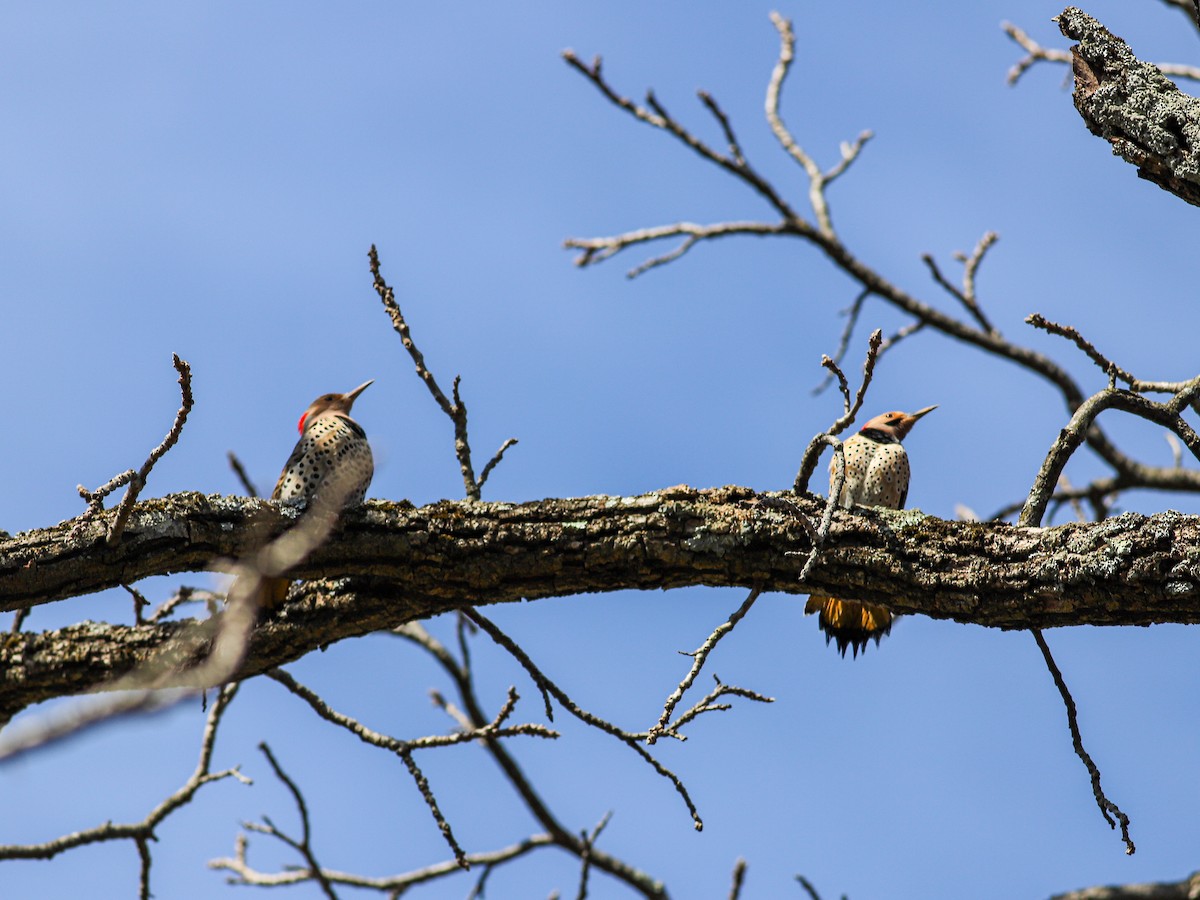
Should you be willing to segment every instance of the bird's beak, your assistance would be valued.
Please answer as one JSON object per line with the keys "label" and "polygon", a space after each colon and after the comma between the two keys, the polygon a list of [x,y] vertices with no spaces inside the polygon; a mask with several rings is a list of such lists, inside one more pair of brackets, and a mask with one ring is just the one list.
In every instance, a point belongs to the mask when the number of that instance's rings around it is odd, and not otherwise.
{"label": "bird's beak", "polygon": [[918,420],[938,407],[931,406],[913,413],[905,415],[897,427],[897,434],[902,439],[909,433]]}
{"label": "bird's beak", "polygon": [[353,403],[362,392],[373,383],[373,379],[362,384],[344,395],[348,407],[353,404]]}

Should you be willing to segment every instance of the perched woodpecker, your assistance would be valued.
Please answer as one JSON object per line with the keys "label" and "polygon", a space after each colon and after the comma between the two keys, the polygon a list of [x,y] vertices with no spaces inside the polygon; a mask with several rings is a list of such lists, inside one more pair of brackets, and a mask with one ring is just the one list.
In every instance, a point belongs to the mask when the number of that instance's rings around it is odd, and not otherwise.
{"label": "perched woodpecker", "polygon": [[[364,429],[349,415],[355,400],[374,380],[370,380],[346,393],[325,394],[314,400],[299,420],[298,427],[301,436],[283,469],[270,499],[289,505],[310,507],[328,490],[335,496],[325,498],[346,508],[362,503],[374,473],[373,458]],[[264,579],[260,594],[260,608],[268,610],[279,606],[286,597],[290,581],[284,578]]]}
{"label": "perched woodpecker", "polygon": [[[937,407],[931,406],[913,413],[889,412],[870,419],[858,433],[844,441],[845,477],[837,505],[848,509],[857,505],[901,509],[905,505],[910,479],[909,460],[901,442],[919,419]],[[819,613],[819,625],[828,642],[834,640],[843,657],[848,647],[852,648],[854,658],[873,639],[876,644],[890,631],[894,616],[885,606],[812,594],[804,607],[806,614]],[[836,479],[836,456],[830,465],[831,493]]]}

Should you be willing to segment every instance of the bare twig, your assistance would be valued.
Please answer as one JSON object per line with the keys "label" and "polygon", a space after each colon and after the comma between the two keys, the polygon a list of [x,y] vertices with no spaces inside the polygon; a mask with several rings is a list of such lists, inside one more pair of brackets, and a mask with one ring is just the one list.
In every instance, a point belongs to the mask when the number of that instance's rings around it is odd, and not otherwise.
{"label": "bare twig", "polygon": [[649,734],[629,732],[581,708],[560,688],[543,674],[522,649],[493,623],[476,610],[468,609],[462,613],[483,630],[497,643],[513,655],[539,687],[551,694],[560,705],[582,722],[615,737],[635,752],[660,775],[669,780],[687,807],[697,831],[703,830],[703,822],[694,803],[679,777],[651,755],[640,744]]}
{"label": "bare twig", "polygon": [[783,122],[779,112],[780,96],[794,57],[795,38],[790,21],[773,11],[770,16],[780,36],[780,53],[768,84],[765,105],[766,116],[771,129],[783,149],[803,167],[809,179],[809,199],[818,227],[823,235],[833,237],[834,231],[825,193],[826,187],[846,170],[857,157],[866,143],[872,136],[871,131],[863,131],[852,144],[843,143],[841,147],[841,161],[828,171],[823,171],[813,158],[801,147]]}
{"label": "bare twig", "polygon": [[683,739],[684,736],[679,733],[682,728],[703,713],[728,710],[733,707],[728,703],[716,703],[718,699],[728,696],[741,698],[762,703],[774,703],[774,698],[747,689],[725,684],[714,674],[713,678],[716,686],[703,698],[665,727],[664,733]]}
{"label": "bare twig", "polygon": [[[610,102],[646,124],[669,133],[699,155],[736,176],[757,192],[787,221],[800,221],[800,217],[774,188],[745,161],[732,156],[725,156],[715,151],[664,111],[651,91],[647,95],[647,108],[638,105],[616,92],[603,77],[601,60],[597,56],[589,67],[570,50],[562,54],[565,61],[595,85]],[[590,261],[581,257],[576,263],[584,266]],[[569,241],[566,246],[579,246]]]}
{"label": "bare twig", "polygon": [[282,668],[267,672],[267,677],[276,681],[305,702],[323,719],[349,731],[366,743],[396,754],[468,743],[478,740],[492,740],[522,735],[553,739],[559,737],[558,732],[536,723],[505,726],[504,722],[511,716],[519,697],[514,688],[509,688],[505,704],[490,723],[449,735],[436,735],[404,740],[385,735],[372,729],[355,719],[332,709],[319,695],[298,682]]}
{"label": "bare twig", "polygon": [[809,482],[818,462],[822,447],[826,444],[832,445],[830,440],[851,424],[860,409],[872,379],[882,341],[882,332],[877,328],[870,336],[863,369],[863,379],[853,401],[851,401],[847,381],[834,361],[827,356],[822,356],[822,365],[836,376],[843,395],[844,412],[827,430],[814,437],[806,449],[793,486],[793,492],[799,494],[807,492]]}
{"label": "bare twig", "polygon": [[801,584],[807,580],[826,541],[831,528],[834,510],[839,504],[846,477],[846,465],[844,448],[841,442],[837,441],[831,434],[822,435],[833,448],[830,488],[820,523],[815,532],[810,531],[812,545],[805,563],[798,577]]}
{"label": "bare twig", "polygon": [[227,456],[228,461],[236,476],[239,482],[248,496],[255,497],[259,497],[260,495],[256,487],[251,480],[238,456],[232,451],[228,451]]}
{"label": "bare twig", "polygon": [[732,883],[729,895],[729,900],[739,900],[747,868],[747,864],[744,858],[739,858],[735,864],[732,875]]}
{"label": "bare twig", "polygon": [[563,247],[582,250],[573,263],[581,268],[604,261],[629,248],[675,237],[685,238],[677,248],[640,264],[626,273],[632,279],[650,270],[679,258],[700,241],[739,235],[756,235],[763,236],[788,234],[793,230],[786,223],[772,224],[753,222],[733,222],[705,225],[689,222],[680,222],[675,224],[635,230],[611,237],[591,238],[569,238],[563,241]]}
{"label": "bare twig", "polygon": [[133,505],[145,484],[150,472],[159,459],[178,441],[183,427],[194,403],[191,388],[191,373],[190,366],[176,354],[173,354],[173,364],[179,375],[178,381],[182,397],[181,406],[168,433],[161,443],[151,451],[149,456],[130,483],[129,487],[124,495],[108,532],[107,542],[110,547],[118,541],[127,521]]}
{"label": "bare twig", "polygon": [[[579,838],[558,821],[510,753],[503,742],[486,739],[482,742],[533,816],[547,832],[552,843],[578,856],[582,851]],[[487,722],[476,695],[472,673],[465,661],[461,664],[417,622],[412,622],[393,632],[398,636],[418,645],[431,654],[453,681],[466,711],[475,728]],[[620,860],[593,847],[590,852],[591,865],[617,878],[644,897],[665,899],[666,893],[660,881]],[[465,646],[463,636],[470,622],[460,616],[458,627],[460,645]]]}
{"label": "bare twig", "polygon": [[712,95],[706,91],[701,90],[697,92],[701,101],[712,114],[720,126],[728,144],[730,157],[739,164],[744,166],[746,161],[744,154],[728,117],[720,107],[718,103]]}
{"label": "bare twig", "polygon": [[[459,873],[463,870],[455,859],[398,875],[374,878],[326,869],[321,870],[323,877],[331,884],[386,892],[393,896],[399,896],[408,888]],[[214,859],[207,864],[210,869],[227,871],[233,873],[228,883],[269,887],[300,884],[312,880],[310,872],[293,869],[278,873],[264,873],[251,868],[247,859],[248,844],[244,834],[235,839],[235,857]],[[549,834],[538,834],[497,851],[469,854],[465,857],[471,867],[481,866],[485,872],[499,865],[519,858],[536,849],[555,845]]]}
{"label": "bare twig", "polygon": [[301,822],[302,835],[299,840],[290,837],[278,829],[269,819],[264,816],[264,826],[246,826],[254,830],[275,837],[298,852],[304,859],[308,867],[305,873],[316,881],[322,892],[330,900],[337,900],[337,895],[316,859],[311,842],[311,825],[306,802],[299,788],[281,767],[267,743],[260,741],[259,748],[263,753],[277,778],[281,781],[291,794],[297,807]]}
{"label": "bare twig", "polygon": [[467,856],[457,842],[449,824],[442,814],[426,778],[412,757],[415,750],[449,746],[477,740],[489,740],[520,735],[556,738],[559,734],[540,725],[530,724],[503,727],[503,723],[512,712],[518,699],[515,690],[510,688],[507,702],[491,723],[475,729],[452,735],[432,736],[409,740],[402,740],[379,733],[353,718],[334,710],[314,692],[298,682],[281,668],[266,674],[305,702],[322,718],[351,732],[364,742],[396,754],[404,762],[436,822],[460,865],[467,868]]}
{"label": "bare twig", "polygon": [[130,469],[115,476],[107,482],[91,492],[81,484],[77,486],[77,491],[82,499],[86,501],[89,507],[79,516],[70,535],[71,540],[76,538],[96,514],[103,510],[105,498],[115,490],[130,483],[137,475],[136,470]]}
{"label": "bare twig", "polygon": [[797,874],[795,878],[808,895],[811,900],[821,900],[819,893],[807,878],[802,875]]}
{"label": "bare twig", "polygon": [[506,451],[511,447],[519,443],[518,439],[514,438],[508,438],[501,446],[493,457],[484,467],[477,481],[477,487],[481,489],[486,482],[491,472],[502,459]]}
{"label": "bare twig", "polygon": [[[664,734],[669,734],[667,727],[674,710],[686,692],[690,689],[710,654],[720,640],[733,630],[740,620],[748,613],[761,592],[755,588],[736,611],[723,623],[716,628],[696,651],[686,655],[693,656],[693,663],[689,671],[665,702],[663,711],[657,723],[649,729],[646,743],[652,745]],[[676,733],[670,735],[682,740],[686,738]]]}
{"label": "bare twig", "polygon": [[77,489],[80,495],[88,504],[88,508],[78,518],[71,534],[74,538],[103,508],[104,498],[121,486],[129,485],[109,529],[106,540],[109,546],[115,545],[123,531],[130,512],[140,493],[153,466],[177,441],[194,402],[191,390],[191,376],[190,365],[173,353],[173,364],[178,373],[182,399],[181,406],[168,433],[162,442],[152,450],[149,457],[138,471],[126,470],[95,490],[90,491],[80,484]]}
{"label": "bare twig", "polygon": [[[851,306],[841,311],[847,320],[840,336],[837,348],[831,359],[834,365],[832,368],[827,366],[827,373],[820,383],[810,392],[815,396],[823,392],[835,379],[836,374],[841,371],[837,367],[842,363],[845,355],[849,348],[851,337],[856,327],[863,305],[870,295],[870,290],[863,289],[856,297]],[[841,380],[844,382],[844,375]]]}
{"label": "bare twig", "polygon": [[395,298],[394,291],[382,277],[380,263],[376,247],[372,245],[369,252],[370,266],[375,288],[405,348],[414,362],[418,376],[422,379],[435,401],[453,423],[455,436],[455,451],[460,467],[467,496],[470,500],[480,500],[481,487],[492,469],[499,463],[505,451],[518,441],[509,438],[486,466],[478,481],[475,476],[468,437],[467,410],[459,391],[461,376],[456,376],[452,386],[453,403],[447,398],[425,363],[423,355],[411,337],[411,331]]}
{"label": "bare twig", "polygon": [[134,603],[135,623],[139,625],[144,624],[145,620],[143,614],[144,609],[149,605],[149,602],[141,592],[129,585],[122,584],[121,586],[132,596]]}
{"label": "bare twig", "polygon": [[923,254],[922,259],[930,270],[935,281],[962,304],[967,311],[985,332],[996,333],[995,329],[983,312],[977,301],[975,286],[976,274],[979,266],[988,250],[998,239],[996,232],[987,232],[983,236],[970,256],[960,253],[955,254],[956,259],[964,263],[964,271],[961,287],[952,284],[944,277],[932,256],[928,254]]}
{"label": "bare twig", "polygon": [[[1045,48],[1029,36],[1024,30],[1009,22],[1004,22],[1001,27],[1009,37],[1026,51],[1026,56],[1013,65],[1006,77],[1006,82],[1010,85],[1014,85],[1028,69],[1039,62],[1048,62],[1054,64],[1072,64],[1072,51],[1055,48]],[[1192,80],[1200,80],[1200,67],[1183,64],[1159,63],[1154,64],[1164,75]],[[1188,10],[1189,18],[1194,15],[1191,11],[1195,0],[1164,0],[1164,2]]]}
{"label": "bare twig", "polygon": [[1040,630],[1031,628],[1031,633],[1036,641],[1066,708],[1068,723],[1075,752],[1085,766],[1089,774],[1096,802],[1106,822],[1115,829],[1119,823],[1122,839],[1125,845],[1127,854],[1132,855],[1136,849],[1129,835],[1129,818],[1117,805],[1107,798],[1101,787],[1099,770],[1083,746],[1077,715],[1077,708],[1060,671]]}
{"label": "bare twig", "polygon": [[185,586],[179,586],[174,595],[163,602],[158,608],[154,610],[146,620],[147,624],[153,624],[163,621],[180,606],[194,602],[202,602],[206,604],[210,615],[215,615],[218,609],[218,603],[224,601],[224,595],[220,595],[208,590]]}
{"label": "bare twig", "polygon": [[0,846],[0,859],[50,859],[64,852],[81,846],[115,840],[130,840],[136,845],[139,856],[139,896],[144,900],[150,897],[149,879],[150,869],[149,841],[155,840],[155,829],[172,813],[191,802],[199,789],[210,783],[232,777],[247,785],[251,781],[241,774],[237,767],[216,772],[211,771],[211,760],[218,728],[224,714],[237,692],[237,685],[229,685],[221,690],[208,713],[201,741],[200,757],[195,769],[182,786],[163,800],[140,822],[128,824],[115,824],[111,822],[89,829],[75,832],[42,844]]}
{"label": "bare twig", "polygon": [[612,812],[606,812],[590,833],[585,832],[581,833],[580,838],[582,847],[580,855],[581,863],[580,879],[577,894],[577,900],[586,900],[588,893],[588,879],[591,868],[591,856],[594,845],[612,817]]}
{"label": "bare twig", "polygon": [[1043,47],[1031,38],[1024,30],[1009,22],[1004,22],[1001,27],[1010,38],[1025,50],[1027,55],[1017,62],[1008,72],[1006,80],[1009,85],[1014,85],[1026,71],[1038,62],[1043,61],[1058,63],[1070,63],[1071,55],[1069,51]]}
{"label": "bare twig", "polygon": [[[1171,382],[1158,381],[1148,382],[1137,378],[1104,355],[1072,326],[1062,325],[1048,320],[1039,314],[1035,313],[1028,316],[1025,321],[1034,327],[1070,340],[1113,380],[1126,383],[1132,391],[1139,393],[1166,393],[1179,394],[1191,381]],[[1191,398],[1188,403],[1195,403],[1195,398]]]}

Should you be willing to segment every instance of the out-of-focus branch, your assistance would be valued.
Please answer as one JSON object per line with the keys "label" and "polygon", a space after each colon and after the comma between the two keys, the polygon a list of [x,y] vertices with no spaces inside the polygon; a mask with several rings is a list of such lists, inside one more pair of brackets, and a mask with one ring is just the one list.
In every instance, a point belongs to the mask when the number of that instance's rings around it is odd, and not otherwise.
{"label": "out-of-focus branch", "polygon": [[109,822],[91,829],[76,832],[42,844],[0,846],[0,859],[51,859],[64,852],[86,845],[115,840],[130,840],[136,844],[141,862],[139,877],[139,897],[143,900],[150,900],[149,880],[151,861],[148,842],[155,840],[155,829],[172,813],[191,802],[201,787],[231,777],[247,785],[251,781],[241,774],[238,767],[215,772],[210,767],[218,728],[224,714],[237,692],[237,685],[228,685],[219,692],[209,711],[201,741],[200,759],[195,769],[182,786],[163,800],[140,822],[128,824],[116,824]]}
{"label": "out-of-focus branch", "polygon": [[[1009,85],[1014,85],[1026,71],[1039,62],[1047,62],[1053,64],[1071,64],[1073,60],[1071,51],[1057,48],[1048,48],[1041,45],[1020,28],[1012,23],[1004,22],[1001,27],[1011,39],[1025,50],[1027,55],[1012,66],[1007,75],[1006,80]],[[1164,75],[1192,80],[1200,80],[1200,67],[1183,64],[1159,63],[1154,65]],[[1179,5],[1187,4],[1190,8],[1193,0],[1179,0]],[[1176,0],[1163,0],[1170,4]]]}
{"label": "out-of-focus branch", "polygon": [[332,533],[352,484],[352,472],[337,472],[323,484],[323,493],[307,508],[296,525],[261,548],[251,557],[231,566],[235,579],[222,612],[206,620],[189,622],[156,653],[142,660],[139,665],[95,687],[110,694],[100,698],[89,698],[61,708],[0,735],[0,760],[10,759],[39,746],[59,740],[116,717],[162,709],[186,699],[190,695],[230,681],[243,664],[258,617],[260,588],[264,579],[278,577],[304,561]]}
{"label": "out-of-focus branch", "polygon": [[1007,75],[1006,80],[1009,85],[1015,85],[1024,73],[1038,62],[1071,63],[1071,55],[1069,51],[1056,48],[1045,48],[1028,35],[1023,29],[1009,22],[1003,22],[1002,27],[1006,34],[1026,52],[1026,56],[1013,65]]}
{"label": "out-of-focus branch", "polygon": [[1191,900],[1200,895],[1200,872],[1195,872],[1186,878],[1177,882],[1142,883],[1121,885],[1096,886],[1054,895],[1048,900]]}
{"label": "out-of-focus branch", "polygon": [[1200,0],[1162,0],[1166,5],[1180,10],[1189,20],[1193,26],[1200,30]]}
{"label": "out-of-focus branch", "polygon": [[739,900],[745,876],[747,865],[744,858],[739,858],[735,864],[732,875],[732,882],[730,891],[728,895],[729,900]]}
{"label": "out-of-focus branch", "polygon": [[[411,887],[461,872],[462,868],[455,859],[410,872],[391,876],[371,877],[324,868],[320,872],[327,883],[377,891],[395,897]],[[208,868],[232,873],[227,882],[231,884],[272,887],[300,884],[313,880],[310,872],[296,869],[268,873],[254,869],[248,862],[248,842],[244,833],[235,840],[234,856],[210,860]],[[466,862],[473,867],[496,866],[522,857],[532,851],[542,847],[555,845],[552,838],[545,834],[538,834],[497,851],[466,854]]]}

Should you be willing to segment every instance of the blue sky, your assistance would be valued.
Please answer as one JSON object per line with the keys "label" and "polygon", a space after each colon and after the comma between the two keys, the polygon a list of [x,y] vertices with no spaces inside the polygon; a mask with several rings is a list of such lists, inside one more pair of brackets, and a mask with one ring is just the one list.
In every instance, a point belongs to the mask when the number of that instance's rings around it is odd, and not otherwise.
{"label": "blue sky", "polygon": [[[712,141],[719,137],[694,91],[715,94],[759,169],[801,205],[806,183],[773,142],[760,110],[778,46],[767,3],[365,4],[29,4],[0,11],[0,303],[0,358],[21,418],[8,419],[0,526],[14,533],[77,515],[77,483],[94,486],[145,458],[178,406],[171,352],[192,363],[197,406],[179,444],[155,469],[146,492],[238,492],[224,455],[234,449],[266,490],[294,443],[296,419],[314,395],[377,379],[355,408],[376,449],[374,496],[424,503],[462,495],[449,424],[419,383],[372,290],[365,253],[373,242],[430,366],[446,385],[460,372],[479,464],[508,436],[521,439],[484,489],[487,500],[637,493],[673,484],[789,487],[806,441],[840,412],[837,395],[811,396],[856,289],[806,245],[741,238],[697,248],[679,262],[629,282],[638,253],[580,272],[561,241],[684,220],[709,222],[770,216],[760,200],[671,141],[616,112],[558,54],[604,55],[607,75],[628,96],[652,86],[666,107]],[[1081,709],[1081,726],[1109,793],[1131,816],[1138,853],[1129,859],[1096,810],[1056,692],[1029,635],[906,618],[881,648],[852,664],[827,649],[798,597],[767,595],[709,662],[711,672],[777,698],[697,722],[690,741],[658,750],[689,786],[707,825],[698,835],[671,789],[617,743],[560,721],[561,741],[511,745],[556,812],[577,831],[614,812],[600,846],[663,879],[677,897],[725,896],[735,859],[750,862],[745,897],[799,896],[798,872],[828,897],[1036,897],[1093,884],[1180,878],[1196,868],[1196,698],[1177,672],[1195,640],[1183,627],[1054,630],[1047,635]],[[1027,0],[939,3],[912,7],[859,3],[778,5],[796,26],[797,57],[782,113],[803,145],[827,165],[864,128],[877,136],[830,194],[835,223],[856,255],[917,296],[950,309],[919,258],[932,252],[948,273],[988,229],[1001,234],[978,277],[981,303],[1005,335],[1053,355],[1093,391],[1106,380],[1070,346],[1022,324],[1031,311],[1074,325],[1139,378],[1180,379],[1197,373],[1193,209],[1143,181],[1081,125],[1059,68],[1035,68],[1015,90],[1003,78],[1020,53],[999,29],[1009,19],[1055,47],[1058,6]],[[443,860],[448,853],[407,775],[391,759],[320,723],[273,683],[250,683],[227,718],[214,764],[241,764],[255,785],[214,784],[160,829],[152,887],[159,898],[219,897],[223,880],[203,863],[231,852],[239,822],[266,814],[290,827],[295,811],[254,746],[265,738],[308,797],[325,866],[382,876]],[[1019,369],[926,333],[885,357],[866,411],[940,405],[907,440],[915,471],[909,504],[948,518],[960,502],[984,514],[1022,497],[1066,416],[1057,395]],[[742,591],[691,590],[560,599],[488,610],[578,702],[633,729],[653,722],[695,647],[742,602]],[[0,771],[0,843],[41,841],[106,821],[139,820],[193,769],[203,714],[193,707],[100,730]],[[405,643],[379,636],[342,643],[289,668],[338,707],[402,738],[448,730],[426,693],[449,685]],[[505,846],[535,828],[479,748],[464,747],[420,757],[458,837],[471,852]],[[0,864],[5,896],[134,895],[138,861],[130,845],[80,849],[56,861]],[[1197,34],[1163,3],[1093,2],[1086,7],[1148,59],[1194,62]],[[574,893],[576,863],[550,850],[493,875],[489,897]],[[517,718],[539,720],[535,691],[505,654],[479,639],[474,652],[493,708],[511,682],[525,695]],[[122,592],[36,609],[27,628],[129,616]],[[1147,461],[1166,465],[1171,451],[1157,428],[1116,418],[1104,423]],[[1195,498],[1133,494],[1122,509],[1199,511]],[[904,322],[876,305],[865,315],[848,364],[856,370],[868,330]],[[251,856],[263,869],[299,862],[255,836]],[[152,601],[209,578],[200,574],[143,584]],[[471,882],[460,877],[419,896],[462,897]],[[1102,471],[1083,455],[1067,471],[1079,484]],[[598,875],[591,896],[628,896]]]}

